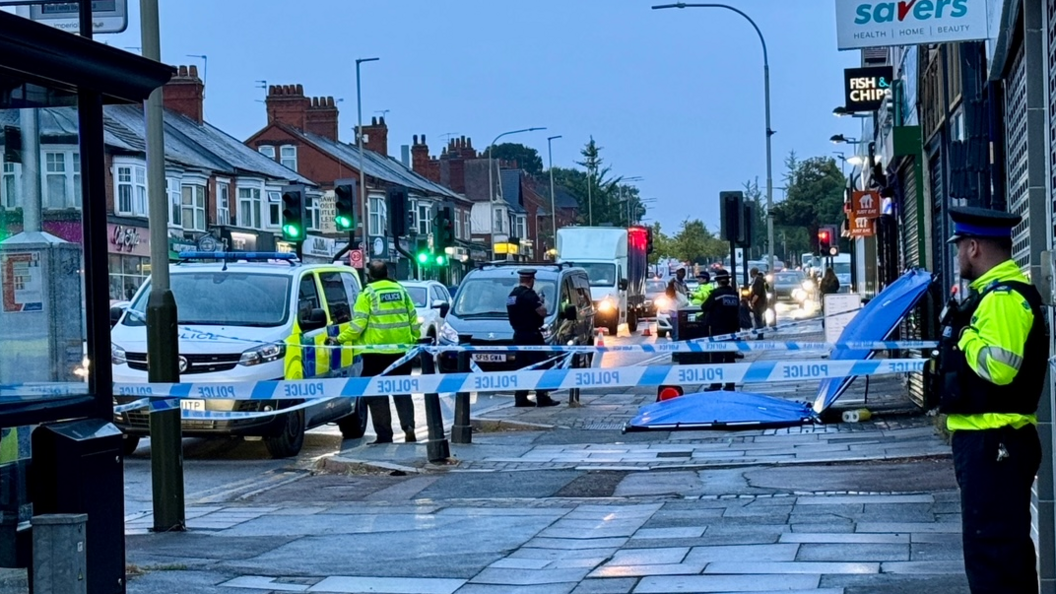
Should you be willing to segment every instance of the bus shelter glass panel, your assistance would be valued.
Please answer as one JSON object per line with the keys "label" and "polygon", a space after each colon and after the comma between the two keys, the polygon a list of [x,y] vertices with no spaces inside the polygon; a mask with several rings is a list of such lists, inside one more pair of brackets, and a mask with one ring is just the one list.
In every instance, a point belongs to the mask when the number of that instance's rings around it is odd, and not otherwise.
{"label": "bus shelter glass panel", "polygon": [[[60,401],[88,393],[91,366],[86,359],[86,326],[82,206],[86,197],[82,196],[77,98],[74,93],[0,75],[0,421],[5,412],[32,402]],[[19,433],[8,426],[0,436],[0,463],[10,460],[15,446],[10,435]],[[89,198],[105,202],[105,195]]]}

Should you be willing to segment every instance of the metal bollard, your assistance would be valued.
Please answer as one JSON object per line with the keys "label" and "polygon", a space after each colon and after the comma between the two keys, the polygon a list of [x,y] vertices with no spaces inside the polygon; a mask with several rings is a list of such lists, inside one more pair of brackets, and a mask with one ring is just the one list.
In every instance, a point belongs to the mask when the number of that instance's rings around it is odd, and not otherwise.
{"label": "metal bollard", "polygon": [[[448,441],[445,435],[439,398],[438,393],[426,393],[425,398],[425,408],[428,431],[427,456],[430,462],[441,462],[447,460],[450,456],[450,450]],[[422,375],[434,373],[435,369],[434,355],[427,351],[422,351],[421,356]],[[420,344],[432,344],[431,339],[421,339]]]}
{"label": "metal bollard", "polygon": [[[454,422],[452,427],[451,442],[461,444],[472,444],[472,428],[470,422],[470,405],[468,392],[457,392],[455,398]],[[462,373],[468,373],[470,369],[470,354],[465,351],[459,351],[457,355],[457,372]],[[473,337],[467,334],[459,334],[459,345],[468,345]]]}
{"label": "metal bollard", "polygon": [[32,517],[33,545],[33,561],[32,566],[33,594],[87,594],[86,530],[87,514],[46,514]]}

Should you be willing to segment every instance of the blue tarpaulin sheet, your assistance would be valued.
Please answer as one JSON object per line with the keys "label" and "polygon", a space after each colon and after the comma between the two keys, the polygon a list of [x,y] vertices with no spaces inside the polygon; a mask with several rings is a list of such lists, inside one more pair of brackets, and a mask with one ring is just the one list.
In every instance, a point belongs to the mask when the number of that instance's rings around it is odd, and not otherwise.
{"label": "blue tarpaulin sheet", "polygon": [[[846,391],[855,377],[823,380],[813,406],[762,394],[736,391],[706,392],[686,395],[673,399],[644,406],[626,426],[625,431],[714,429],[741,427],[748,428],[791,426],[819,420],[821,413]],[[932,274],[922,270],[912,270],[907,272],[864,306],[845,328],[838,342],[885,340],[894,330],[902,319],[925,294],[932,280]],[[872,357],[875,352],[866,350],[836,349],[829,355],[832,360],[864,360]]]}

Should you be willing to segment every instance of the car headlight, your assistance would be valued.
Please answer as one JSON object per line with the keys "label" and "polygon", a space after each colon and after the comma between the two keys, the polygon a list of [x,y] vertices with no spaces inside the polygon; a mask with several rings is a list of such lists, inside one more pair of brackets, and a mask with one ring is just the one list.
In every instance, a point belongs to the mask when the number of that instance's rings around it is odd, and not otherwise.
{"label": "car headlight", "polygon": [[608,312],[613,310],[615,306],[611,298],[606,298],[599,302],[599,311],[604,312]]}
{"label": "car headlight", "polygon": [[459,337],[457,332],[450,324],[445,322],[441,328],[439,337],[441,341],[451,344],[459,344]]}
{"label": "car headlight", "polygon": [[792,296],[795,300],[799,301],[803,301],[806,296],[806,292],[799,288],[792,290]]}
{"label": "car headlight", "polygon": [[771,283],[773,282],[773,275],[771,274],[766,274],[765,277],[766,282]]}
{"label": "car headlight", "polygon": [[801,285],[803,290],[808,291],[810,291],[814,289],[814,285],[812,281],[808,279],[809,280],[804,280]]}
{"label": "car headlight", "polygon": [[286,344],[278,343],[264,345],[248,350],[243,353],[238,364],[245,366],[252,366],[274,361],[281,359],[285,356]]}
{"label": "car headlight", "polygon": [[424,323],[424,321],[425,321],[423,316],[417,316],[417,323],[420,325]]}
{"label": "car headlight", "polygon": [[113,343],[111,346],[112,364],[117,365],[124,364],[127,362],[125,350],[121,347]]}
{"label": "car headlight", "polygon": [[655,301],[656,308],[660,310],[665,310],[669,308],[671,303],[669,298],[665,296],[661,296],[663,297],[658,297]]}

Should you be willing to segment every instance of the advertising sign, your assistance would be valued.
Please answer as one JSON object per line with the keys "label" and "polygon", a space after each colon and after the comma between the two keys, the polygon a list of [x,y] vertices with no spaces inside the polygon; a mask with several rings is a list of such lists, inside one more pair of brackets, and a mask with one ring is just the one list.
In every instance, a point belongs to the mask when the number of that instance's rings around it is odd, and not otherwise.
{"label": "advertising sign", "polygon": [[108,252],[115,254],[126,254],[150,257],[149,240],[149,235],[146,228],[137,227],[114,224],[108,224]]}
{"label": "advertising sign", "polygon": [[326,259],[332,259],[338,250],[336,240],[329,238],[309,235],[306,240],[302,245],[302,250],[303,254]]}
{"label": "advertising sign", "polygon": [[839,50],[847,50],[876,47],[911,45],[980,40],[989,38],[988,25],[987,0],[836,0],[837,40]]}
{"label": "advertising sign", "polygon": [[851,238],[862,238],[871,237],[875,235],[874,223],[875,219],[866,217],[852,215],[848,220],[848,230]]}
{"label": "advertising sign", "polygon": [[862,218],[874,219],[880,217],[880,207],[882,201],[878,191],[854,191],[852,195],[851,218],[857,217]]}
{"label": "advertising sign", "polygon": [[320,231],[325,234],[332,234],[338,231],[335,220],[336,214],[336,196],[334,190],[327,190],[318,199],[320,202]]}
{"label": "advertising sign", "polygon": [[[56,28],[77,34],[79,30],[79,2],[63,2],[30,6],[30,20],[38,21]],[[97,34],[108,33],[120,33],[126,30],[128,22],[127,0],[92,0],[93,33]]]}
{"label": "advertising sign", "polygon": [[845,110],[852,112],[869,112],[878,110],[891,92],[894,74],[892,65],[876,67],[856,68],[845,69],[844,77],[845,89]]}
{"label": "advertising sign", "polygon": [[26,312],[43,310],[43,277],[39,253],[27,252],[25,253],[6,253],[0,256],[0,270],[2,274],[3,312]]}

